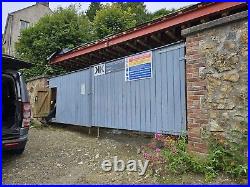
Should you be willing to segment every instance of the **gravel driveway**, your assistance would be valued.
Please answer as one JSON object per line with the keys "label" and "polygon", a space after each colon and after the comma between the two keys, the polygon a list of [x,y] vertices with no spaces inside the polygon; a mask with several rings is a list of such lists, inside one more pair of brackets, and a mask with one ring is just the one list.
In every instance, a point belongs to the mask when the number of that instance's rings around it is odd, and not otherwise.
{"label": "gravel driveway", "polygon": [[2,178],[4,184],[45,184],[64,184],[68,183],[72,184],[95,183],[129,183],[133,184],[140,183],[156,183],[156,180],[150,176],[148,171],[144,176],[139,176],[137,172],[130,172],[126,171],[122,172],[106,172],[101,169],[101,164],[104,159],[108,159],[112,160],[114,156],[118,156],[118,159],[122,159],[125,161],[132,159],[136,160],[141,159],[141,154],[137,154],[137,150],[140,145],[147,143],[148,139],[140,136],[118,135],[102,133],[100,138],[96,138],[95,132],[93,135],[88,135],[85,128],[73,127],[64,127],[52,126],[54,127],[31,128],[29,134],[29,140],[25,152],[19,156],[8,153],[3,153],[2,170],[3,175]]}

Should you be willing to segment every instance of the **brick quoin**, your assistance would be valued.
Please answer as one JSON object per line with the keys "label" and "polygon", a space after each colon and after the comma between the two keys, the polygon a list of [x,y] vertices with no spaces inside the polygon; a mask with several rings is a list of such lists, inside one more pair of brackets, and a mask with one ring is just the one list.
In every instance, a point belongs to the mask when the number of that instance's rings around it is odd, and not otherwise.
{"label": "brick quoin", "polygon": [[206,82],[199,77],[199,67],[205,67],[204,62],[199,54],[198,48],[199,42],[203,38],[199,34],[195,34],[190,36],[187,36],[186,41],[186,75],[187,97],[187,117],[188,139],[188,150],[191,152],[206,154],[208,150],[208,147],[206,143],[202,138],[202,127],[208,124],[208,116],[206,110],[201,105],[201,99],[205,96],[206,92]]}

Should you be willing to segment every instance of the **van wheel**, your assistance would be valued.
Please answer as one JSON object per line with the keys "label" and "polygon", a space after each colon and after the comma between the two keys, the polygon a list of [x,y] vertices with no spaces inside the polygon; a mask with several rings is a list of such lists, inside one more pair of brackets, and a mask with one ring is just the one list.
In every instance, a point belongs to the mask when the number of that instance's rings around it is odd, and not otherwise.
{"label": "van wheel", "polygon": [[25,148],[24,146],[24,148],[13,150],[14,153],[18,155],[20,155],[24,152]]}

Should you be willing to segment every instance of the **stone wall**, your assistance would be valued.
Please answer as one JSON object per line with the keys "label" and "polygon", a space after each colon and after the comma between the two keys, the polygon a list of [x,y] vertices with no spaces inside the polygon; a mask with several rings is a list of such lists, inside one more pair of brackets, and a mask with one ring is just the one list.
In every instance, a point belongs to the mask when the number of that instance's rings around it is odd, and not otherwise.
{"label": "stone wall", "polygon": [[186,70],[187,92],[187,113],[189,150],[194,152],[207,153],[207,145],[205,138],[213,133],[223,138],[230,138],[230,132],[234,129],[239,129],[243,128],[241,121],[247,121],[248,103],[248,72],[247,68],[248,64],[248,30],[247,11],[226,17],[188,29],[181,31],[186,38]]}
{"label": "stone wall", "polygon": [[35,98],[36,94],[36,90],[41,88],[45,88],[48,87],[48,81],[47,77],[41,76],[43,77],[38,77],[31,79],[27,81],[27,89],[30,97],[30,101],[32,114],[32,118],[33,118],[34,108]]}

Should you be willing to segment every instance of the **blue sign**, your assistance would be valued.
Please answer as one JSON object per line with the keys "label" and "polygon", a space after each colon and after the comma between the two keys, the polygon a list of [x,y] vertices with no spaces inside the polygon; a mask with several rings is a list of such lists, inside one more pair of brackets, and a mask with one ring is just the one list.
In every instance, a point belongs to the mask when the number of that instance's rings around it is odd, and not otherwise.
{"label": "blue sign", "polygon": [[148,52],[144,53],[136,55],[126,58],[125,63],[125,81],[129,81],[141,79],[147,78],[151,78],[152,76],[152,52]]}

